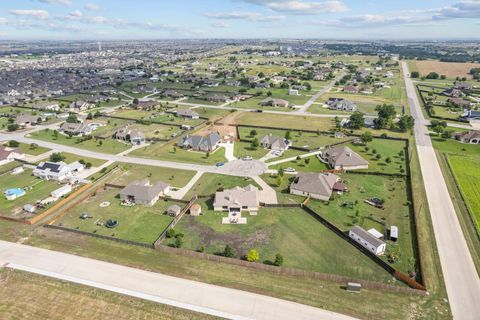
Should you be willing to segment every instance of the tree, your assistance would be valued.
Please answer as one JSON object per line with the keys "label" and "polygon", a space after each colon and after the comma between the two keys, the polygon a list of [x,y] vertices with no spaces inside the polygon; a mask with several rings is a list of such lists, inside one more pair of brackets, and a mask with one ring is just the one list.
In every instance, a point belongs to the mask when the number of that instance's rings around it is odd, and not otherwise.
{"label": "tree", "polygon": [[256,130],[254,129],[253,128],[250,132],[250,136],[256,136],[258,134]]}
{"label": "tree", "polygon": [[139,101],[138,98],[134,98],[133,100],[133,104],[136,105],[138,105]]}
{"label": "tree", "polygon": [[439,74],[435,72],[430,72],[426,77],[426,79],[437,79],[439,78]]}
{"label": "tree", "polygon": [[258,251],[255,249],[251,249],[248,253],[246,259],[250,262],[255,262],[259,260],[260,258]]}
{"label": "tree", "polygon": [[223,256],[230,258],[234,257],[235,255],[234,251],[233,250],[230,245],[226,245],[223,252]]}
{"label": "tree", "polygon": [[14,148],[19,146],[19,142],[15,140],[11,140],[8,142],[8,146]]}
{"label": "tree", "polygon": [[452,131],[450,130],[444,130],[441,134],[441,136],[443,139],[447,139],[451,138],[452,134]]}
{"label": "tree", "polygon": [[183,244],[183,238],[181,237],[177,237],[176,235],[174,245],[175,248],[181,248],[181,247]]}
{"label": "tree", "polygon": [[92,166],[93,165],[89,162],[88,161],[85,165],[86,170],[87,169],[90,169]]}
{"label": "tree", "polygon": [[281,254],[277,253],[275,256],[275,259],[273,263],[274,266],[279,266],[283,265],[283,260],[284,262],[283,256]]}
{"label": "tree", "polygon": [[391,163],[391,158],[389,157],[388,156],[385,160],[386,163]]}
{"label": "tree", "polygon": [[29,148],[32,150],[34,150],[38,148],[38,144],[35,143],[31,143]]}
{"label": "tree", "polygon": [[376,154],[376,159],[379,160],[380,160],[382,156],[380,155],[382,154]]}
{"label": "tree", "polygon": [[412,72],[411,73],[411,78],[418,78],[420,76],[419,73],[420,72],[414,71]]}
{"label": "tree", "polygon": [[255,137],[252,141],[251,143],[251,147],[255,149],[257,149],[259,146],[259,142],[258,138]]}
{"label": "tree", "polygon": [[432,128],[433,131],[439,135],[444,132],[444,127],[440,126],[436,126]]}
{"label": "tree", "polygon": [[364,125],[364,115],[360,112],[355,112],[350,116],[350,120],[349,124],[350,128],[355,129],[359,129],[363,127]]}
{"label": "tree", "polygon": [[88,114],[86,118],[87,120],[91,120],[93,118],[93,114],[91,112],[89,113]]}
{"label": "tree", "polygon": [[66,120],[67,123],[76,123],[78,122],[78,118],[77,118],[76,114],[72,113],[70,113]]}
{"label": "tree", "polygon": [[168,229],[166,233],[166,237],[168,238],[172,238],[175,237],[175,231],[172,227],[171,229]]}
{"label": "tree", "polygon": [[400,129],[402,132],[406,132],[414,127],[415,120],[414,119],[411,115],[402,115],[398,123],[398,125]]}
{"label": "tree", "polygon": [[268,91],[267,94],[268,97],[272,96],[272,92],[270,91]]}
{"label": "tree", "polygon": [[10,132],[16,131],[19,127],[19,125],[18,124],[10,123],[12,124],[8,124],[7,129]]}
{"label": "tree", "polygon": [[258,73],[258,75],[259,78],[264,78],[265,76],[266,75],[262,72]]}
{"label": "tree", "polygon": [[378,118],[374,120],[374,123],[377,129],[383,129],[392,126],[393,120],[394,119],[396,115],[396,111],[394,106],[392,105],[382,104],[384,105],[378,105],[375,109],[378,113]]}
{"label": "tree", "polygon": [[64,160],[65,160],[65,156],[64,156],[60,153],[52,153],[49,158],[50,161],[53,162],[60,162]]}
{"label": "tree", "polygon": [[291,138],[291,132],[289,131],[288,130],[285,134],[285,139],[290,140]]}
{"label": "tree", "polygon": [[310,157],[309,159],[308,157],[304,159],[305,165],[308,166],[310,161]]}
{"label": "tree", "polygon": [[370,131],[367,131],[363,133],[360,137],[360,138],[364,144],[365,144],[372,141],[373,139],[373,137]]}
{"label": "tree", "polygon": [[206,158],[208,159],[210,155],[210,152],[206,152]]}
{"label": "tree", "polygon": [[283,181],[283,176],[278,174],[276,177],[276,184],[279,188],[280,187]]}

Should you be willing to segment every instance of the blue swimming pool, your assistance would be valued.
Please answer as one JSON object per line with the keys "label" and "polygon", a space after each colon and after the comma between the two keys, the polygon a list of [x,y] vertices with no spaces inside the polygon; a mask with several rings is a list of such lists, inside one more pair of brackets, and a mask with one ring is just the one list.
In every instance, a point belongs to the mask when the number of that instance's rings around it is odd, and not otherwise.
{"label": "blue swimming pool", "polygon": [[26,192],[22,189],[18,188],[13,188],[5,191],[5,196],[8,198],[16,198],[24,195],[25,193]]}

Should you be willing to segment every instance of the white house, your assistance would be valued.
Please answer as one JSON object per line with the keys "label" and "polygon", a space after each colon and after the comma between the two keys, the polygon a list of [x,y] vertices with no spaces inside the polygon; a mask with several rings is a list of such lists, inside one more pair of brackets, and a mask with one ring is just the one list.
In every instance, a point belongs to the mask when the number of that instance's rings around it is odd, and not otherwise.
{"label": "white house", "polygon": [[76,173],[83,170],[84,166],[78,162],[74,162],[69,165],[63,162],[53,163],[55,162],[41,162],[33,171],[33,175],[41,179],[48,180],[63,181],[72,176]]}
{"label": "white house", "polygon": [[381,255],[385,253],[386,247],[386,243],[375,236],[371,233],[368,232],[359,226],[355,226],[350,229],[349,233],[349,237],[376,255]]}
{"label": "white house", "polygon": [[16,159],[24,159],[25,155],[18,150],[17,149],[1,146],[0,147],[0,166],[13,161]]}
{"label": "white house", "polygon": [[299,91],[295,89],[289,89],[289,90],[288,94],[290,95],[297,96],[299,95]]}

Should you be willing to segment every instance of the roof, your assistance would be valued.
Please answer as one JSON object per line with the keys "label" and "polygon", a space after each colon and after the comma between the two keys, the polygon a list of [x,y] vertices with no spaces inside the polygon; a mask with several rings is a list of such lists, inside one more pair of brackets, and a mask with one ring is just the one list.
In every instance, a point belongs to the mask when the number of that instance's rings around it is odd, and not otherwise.
{"label": "roof", "polygon": [[268,135],[261,137],[260,142],[262,144],[267,144],[272,146],[273,147],[278,147],[286,149],[288,147],[289,143],[290,142],[286,139],[268,134],[270,135]]}
{"label": "roof", "polygon": [[259,207],[259,201],[258,188],[252,185],[248,185],[247,187],[243,188],[238,186],[232,189],[216,192],[215,195],[214,206],[218,207],[221,206],[236,206]]}
{"label": "roof", "polygon": [[2,160],[7,159],[10,154],[13,153],[21,154],[22,152],[19,151],[19,150],[2,146],[0,146],[0,160]]}
{"label": "roof", "polygon": [[370,244],[376,247],[378,247],[383,244],[385,244],[386,243],[379,239],[378,239],[370,233],[365,230],[359,226],[354,226],[349,230],[359,236]]}
{"label": "roof", "polygon": [[333,161],[334,167],[338,166],[347,167],[352,166],[369,165],[368,161],[363,158],[348,147],[333,147],[335,148],[327,149],[324,153],[325,157],[330,161]]}
{"label": "roof", "polygon": [[62,162],[56,162],[58,163],[50,162],[42,162],[38,165],[37,165],[36,169],[41,170],[48,170],[52,172],[59,173],[64,166],[66,166],[66,163]]}
{"label": "roof", "polygon": [[181,207],[177,205],[172,205],[168,207],[166,211],[169,213],[176,213],[181,211]]}
{"label": "roof", "polygon": [[454,136],[458,139],[472,140],[470,139],[480,138],[480,130],[470,130],[472,131],[458,133]]}
{"label": "roof", "polygon": [[64,131],[69,132],[79,133],[84,132],[88,127],[88,125],[83,123],[70,123],[66,122],[62,124],[60,128]]}
{"label": "roof", "polygon": [[151,185],[148,179],[146,179],[139,181],[134,181],[126,186],[125,188],[120,191],[119,195],[129,196],[133,196],[137,200],[150,201],[159,195],[160,193],[165,191],[169,186],[169,185],[163,182],[159,181],[155,185]]}
{"label": "roof", "polygon": [[199,115],[198,113],[190,109],[179,109],[176,114],[178,115],[176,116],[183,116],[194,117],[198,117]]}
{"label": "roof", "polygon": [[184,140],[179,141],[178,145],[185,147],[190,147],[194,149],[210,149],[218,143],[221,139],[217,132],[213,132],[206,136],[205,137],[196,135],[192,136],[187,136],[182,139]]}
{"label": "roof", "polygon": [[293,190],[323,195],[323,196],[330,197],[332,193],[334,186],[340,178],[336,175],[331,173],[316,173],[302,172],[298,173],[290,187]]}

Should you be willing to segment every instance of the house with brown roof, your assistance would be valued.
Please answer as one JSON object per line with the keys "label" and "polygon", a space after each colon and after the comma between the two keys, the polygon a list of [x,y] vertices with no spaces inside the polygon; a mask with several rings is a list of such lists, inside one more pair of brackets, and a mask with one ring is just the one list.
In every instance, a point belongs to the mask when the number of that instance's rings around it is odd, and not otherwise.
{"label": "house with brown roof", "polygon": [[186,119],[199,119],[199,114],[193,110],[189,109],[178,109],[176,112],[176,116],[179,117]]}
{"label": "house with brown roof", "polygon": [[457,107],[463,108],[467,108],[470,107],[471,103],[469,101],[459,98],[450,98],[446,101]]}
{"label": "house with brown roof", "polygon": [[284,151],[288,149],[291,144],[291,142],[285,138],[274,136],[270,134],[260,138],[259,143],[261,147],[268,149],[278,151]]}
{"label": "house with brown roof", "polygon": [[119,194],[120,198],[123,202],[152,206],[158,201],[159,197],[165,195],[169,190],[170,186],[163,182],[159,181],[154,185],[150,184],[149,179],[145,179],[140,181],[134,181],[121,190]]}
{"label": "house with brown roof", "polygon": [[0,166],[7,163],[14,161],[16,159],[24,159],[25,155],[20,151],[18,149],[2,146],[0,144]]}
{"label": "house with brown roof", "polygon": [[463,143],[474,144],[480,144],[480,130],[470,130],[472,131],[458,133],[454,135],[454,138],[459,141]]}
{"label": "house with brown roof", "polygon": [[41,119],[41,117],[37,115],[20,114],[16,116],[15,123],[18,125],[22,127],[25,127],[29,125],[35,125],[42,121],[38,119]]}
{"label": "house with brown roof", "polygon": [[330,173],[321,173],[299,172],[290,186],[290,193],[296,195],[305,196],[309,196],[312,198],[327,201],[329,200],[334,190],[335,191],[345,191],[345,185],[340,181],[340,177],[334,174]]}
{"label": "house with brown roof", "polygon": [[318,158],[322,161],[329,164],[332,169],[339,170],[349,170],[368,169],[369,162],[348,147],[339,146],[339,147],[330,148],[322,151],[319,153]]}
{"label": "house with brown roof", "polygon": [[145,135],[139,130],[130,128],[126,126],[119,129],[114,133],[113,138],[117,140],[130,143],[134,145],[140,145],[144,143],[145,143]]}
{"label": "house with brown roof", "polygon": [[222,224],[228,224],[232,223],[239,224],[246,224],[246,218],[242,217],[241,213],[246,211],[253,215],[257,214],[260,205],[258,188],[252,185],[249,185],[243,188],[238,186],[232,189],[216,192],[213,205],[214,207],[214,211],[221,211],[229,213],[228,217],[222,218]]}
{"label": "house with brown roof", "polygon": [[291,104],[286,100],[282,99],[271,98],[267,98],[265,99],[260,102],[261,106],[265,106],[280,107],[287,107]]}
{"label": "house with brown roof", "polygon": [[357,86],[349,85],[347,85],[343,87],[343,91],[347,93],[350,93],[355,94],[359,92],[360,88]]}

